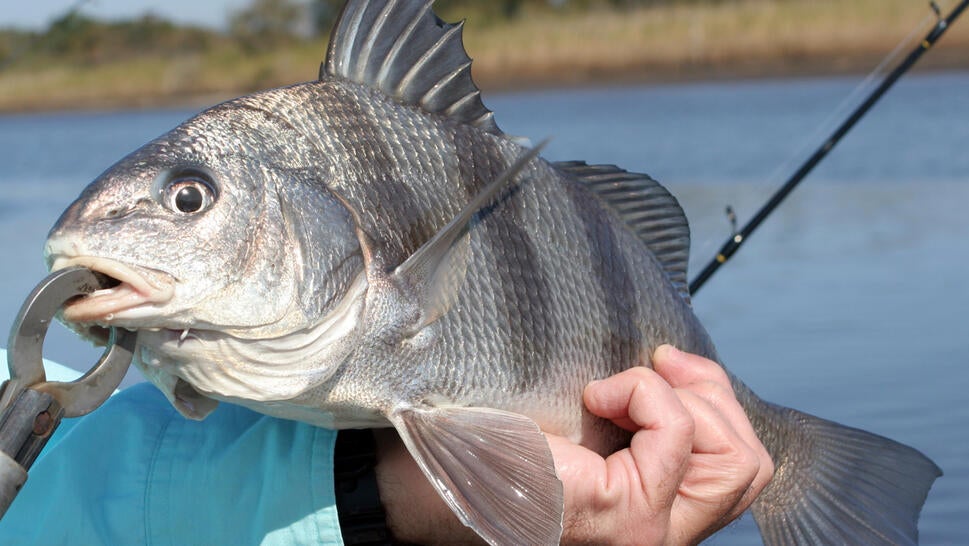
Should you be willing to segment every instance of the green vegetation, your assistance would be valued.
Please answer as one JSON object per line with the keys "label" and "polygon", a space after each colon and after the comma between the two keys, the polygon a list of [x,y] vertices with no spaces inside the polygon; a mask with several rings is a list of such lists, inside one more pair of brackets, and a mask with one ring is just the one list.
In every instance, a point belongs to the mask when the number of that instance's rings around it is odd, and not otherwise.
{"label": "green vegetation", "polygon": [[[437,0],[435,9],[447,20],[467,19],[466,45],[474,59],[477,79],[484,88],[513,87],[625,80],[666,80],[868,71],[929,12],[921,0],[506,0],[483,2],[475,0]],[[315,0],[309,13],[289,0],[254,0],[250,7],[231,16],[227,33],[175,25],[150,14],[131,21],[101,22],[76,13],[65,14],[42,33],[0,29],[0,111],[95,107],[110,108],[192,102],[206,104],[250,91],[312,79],[326,47],[326,33],[343,0]],[[969,21],[960,21],[923,63],[928,66],[969,67]]]}

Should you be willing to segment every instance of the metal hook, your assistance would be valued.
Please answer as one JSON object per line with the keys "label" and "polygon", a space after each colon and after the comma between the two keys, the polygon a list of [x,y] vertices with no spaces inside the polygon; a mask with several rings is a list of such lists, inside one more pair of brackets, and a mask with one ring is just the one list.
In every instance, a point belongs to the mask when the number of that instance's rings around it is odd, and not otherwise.
{"label": "metal hook", "polygon": [[45,278],[30,294],[21,308],[10,334],[8,356],[10,379],[3,384],[0,396],[0,504],[0,518],[4,515],[27,479],[27,472],[59,424],[62,417],[76,417],[88,413],[104,403],[119,385],[131,363],[137,335],[112,327],[107,349],[97,364],[86,374],[74,382],[47,382],[42,357],[43,342],[53,318],[63,305],[73,298],[85,295],[111,285],[109,278],[85,268],[76,267],[58,271]]}
{"label": "metal hook", "polygon": [[11,331],[8,348],[8,365],[11,378],[4,384],[0,404],[0,409],[10,406],[20,393],[29,388],[48,393],[63,406],[65,417],[76,417],[93,411],[111,395],[121,382],[132,360],[137,334],[112,327],[107,349],[94,367],[80,378],[72,382],[46,382],[42,352],[44,339],[52,319],[64,304],[73,298],[89,294],[108,285],[107,277],[82,267],[72,267],[55,272],[39,283],[25,301]]}

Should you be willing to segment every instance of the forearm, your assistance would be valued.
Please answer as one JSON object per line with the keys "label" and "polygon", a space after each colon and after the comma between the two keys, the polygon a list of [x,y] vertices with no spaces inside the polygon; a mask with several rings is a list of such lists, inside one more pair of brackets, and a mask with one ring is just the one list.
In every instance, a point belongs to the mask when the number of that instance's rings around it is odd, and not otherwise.
{"label": "forearm", "polygon": [[484,544],[480,537],[469,528],[462,524],[429,483],[393,429],[374,430],[377,445],[378,461],[376,473],[381,500],[387,513],[388,526],[397,541],[431,546],[437,544],[472,545]]}

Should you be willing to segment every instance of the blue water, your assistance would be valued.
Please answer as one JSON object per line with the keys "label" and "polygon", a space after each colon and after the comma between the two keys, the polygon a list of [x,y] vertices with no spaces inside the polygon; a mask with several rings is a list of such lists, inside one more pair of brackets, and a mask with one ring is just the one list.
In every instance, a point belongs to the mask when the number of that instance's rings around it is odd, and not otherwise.
{"label": "blue water", "polygon": [[[969,323],[964,312],[969,308],[969,215],[969,72],[906,77],[694,299],[695,308],[713,336],[727,365],[765,398],[897,439],[925,452],[946,471],[930,492],[920,523],[923,544],[969,544]],[[804,145],[820,143],[815,130],[854,88],[858,79],[848,78],[543,91],[490,96],[486,101],[507,133],[552,141],[546,155],[553,159],[583,159],[647,172],[667,184],[686,209],[693,228],[693,272],[707,262],[730,233],[723,207],[731,204],[743,222],[753,214],[792,166],[782,167],[789,158],[805,155]],[[142,112],[0,116],[0,331],[7,332],[23,298],[45,273],[40,251],[48,228],[88,182],[117,159],[194,113],[183,109]],[[59,329],[50,336],[44,354],[80,369],[92,365],[98,353]],[[752,519],[746,518],[710,539],[711,544],[740,545],[758,543]]]}

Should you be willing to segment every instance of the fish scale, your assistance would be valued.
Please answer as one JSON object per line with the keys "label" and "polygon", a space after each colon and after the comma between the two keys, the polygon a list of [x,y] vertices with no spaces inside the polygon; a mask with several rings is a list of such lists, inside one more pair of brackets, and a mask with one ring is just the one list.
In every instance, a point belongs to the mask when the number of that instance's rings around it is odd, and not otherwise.
{"label": "fish scale", "polygon": [[[439,20],[426,2],[414,0],[350,0],[338,21],[318,80],[241,97],[201,113],[118,162],[90,185],[52,228],[45,251],[51,269],[81,265],[115,277],[125,300],[93,296],[66,307],[63,318],[84,334],[91,323],[138,330],[138,365],[186,417],[204,418],[220,400],[242,404],[264,413],[333,428],[394,427],[428,480],[459,519],[491,544],[555,544],[562,536],[563,492],[544,432],[566,436],[604,454],[627,445],[629,434],[583,410],[582,389],[588,382],[649,361],[652,351],[664,342],[716,360],[714,344],[692,311],[686,282],[690,230],[682,210],[666,189],[646,175],[575,161],[551,164],[501,131],[471,78],[458,27]],[[734,391],[778,470],[752,508],[766,544],[915,544],[917,518],[930,486],[941,471],[919,452],[893,441],[765,402],[732,375]],[[200,210],[180,211],[173,192],[187,184],[202,195]]]}

